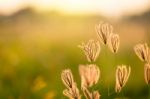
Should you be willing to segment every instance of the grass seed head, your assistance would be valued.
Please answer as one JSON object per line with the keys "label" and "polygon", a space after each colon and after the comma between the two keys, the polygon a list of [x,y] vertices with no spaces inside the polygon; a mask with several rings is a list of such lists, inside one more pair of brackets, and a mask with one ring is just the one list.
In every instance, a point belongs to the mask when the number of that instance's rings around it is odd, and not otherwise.
{"label": "grass seed head", "polygon": [[145,64],[144,69],[144,77],[147,84],[150,84],[150,64]]}
{"label": "grass seed head", "polygon": [[100,69],[98,68],[99,67],[93,64],[89,64],[91,65],[80,65],[79,67],[79,71],[81,78],[81,87],[90,87],[97,83],[100,77]]}
{"label": "grass seed head", "polygon": [[123,86],[124,87],[126,83],[127,82],[131,72],[131,70],[130,65],[128,69],[127,66],[123,65],[122,66],[118,66],[116,70],[116,85],[115,90],[118,94],[121,90]]}
{"label": "grass seed head", "polygon": [[145,44],[137,44],[134,48],[134,50],[137,56],[138,56],[141,61],[148,62],[148,58],[150,53],[149,52],[149,48],[147,44],[148,43],[143,43]]}
{"label": "grass seed head", "polygon": [[98,56],[99,56],[100,50],[100,45],[98,41],[90,40],[86,43],[83,43],[80,45],[79,46],[83,51],[86,56],[88,61],[91,62],[95,62]]}
{"label": "grass seed head", "polygon": [[81,97],[79,93],[79,91],[75,82],[74,82],[72,73],[70,69],[66,69],[64,70],[63,70],[61,74],[61,78],[64,84],[64,85],[68,88],[64,90],[63,93],[63,94],[71,99],[80,99]]}
{"label": "grass seed head", "polygon": [[64,84],[68,89],[73,87],[74,81],[72,73],[70,69],[65,69],[67,70],[63,70],[61,74],[61,77],[62,81]]}
{"label": "grass seed head", "polygon": [[109,24],[104,22],[103,22],[99,23],[99,24],[95,26],[96,32],[97,33],[99,38],[100,38],[100,40],[103,44],[107,45],[110,34],[113,33],[113,29],[112,25]]}
{"label": "grass seed head", "polygon": [[119,48],[120,43],[120,39],[118,34],[114,34],[112,32],[109,39],[109,43],[108,46],[113,53],[117,53]]}

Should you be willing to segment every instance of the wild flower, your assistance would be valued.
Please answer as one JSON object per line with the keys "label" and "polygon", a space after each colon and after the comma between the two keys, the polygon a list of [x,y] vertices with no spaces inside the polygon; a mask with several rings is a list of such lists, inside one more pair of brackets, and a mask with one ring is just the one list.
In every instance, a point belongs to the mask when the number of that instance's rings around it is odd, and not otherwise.
{"label": "wild flower", "polygon": [[36,92],[46,87],[47,85],[47,84],[42,76],[39,76],[34,80],[33,85],[31,89],[33,92]]}
{"label": "wild flower", "polygon": [[68,88],[64,90],[63,93],[63,94],[71,99],[80,99],[81,98],[79,92],[79,91],[77,87],[75,82],[74,81],[72,73],[70,69],[65,69],[67,70],[63,70],[61,74],[61,78],[64,84],[64,85]]}
{"label": "wild flower", "polygon": [[145,82],[148,84],[150,84],[150,64],[145,64],[144,69],[144,74]]}
{"label": "wild flower", "polygon": [[100,40],[103,44],[107,45],[110,34],[113,33],[113,29],[112,25],[109,24],[104,22],[101,22],[101,23],[95,26],[96,32],[97,33],[99,38],[100,38]]}
{"label": "wild flower", "polygon": [[122,66],[118,66],[116,70],[116,85],[115,90],[118,94],[121,90],[123,86],[124,87],[126,83],[127,82],[131,72],[131,70],[130,65],[128,69],[127,70],[127,66],[123,65]]}
{"label": "wild flower", "polygon": [[139,58],[141,61],[148,62],[149,52],[149,48],[147,44],[148,43],[143,43],[145,44],[137,44],[134,48],[134,50],[136,54]]}
{"label": "wild flower", "polygon": [[100,69],[98,68],[99,67],[93,64],[89,64],[91,65],[80,65],[79,67],[79,71],[81,78],[81,87],[90,87],[97,83],[100,77]]}
{"label": "wild flower", "polygon": [[119,48],[120,43],[120,39],[118,34],[113,34],[112,32],[109,39],[108,47],[110,48],[113,53],[117,53],[117,52]]}
{"label": "wild flower", "polygon": [[100,99],[100,95],[98,91],[93,91],[92,93],[85,87],[82,88],[83,93],[86,98],[87,99]]}
{"label": "wild flower", "polygon": [[83,51],[86,56],[88,61],[91,62],[97,61],[96,60],[99,55],[100,51],[100,46],[98,41],[90,40],[86,43],[83,43],[80,45],[79,46]]}

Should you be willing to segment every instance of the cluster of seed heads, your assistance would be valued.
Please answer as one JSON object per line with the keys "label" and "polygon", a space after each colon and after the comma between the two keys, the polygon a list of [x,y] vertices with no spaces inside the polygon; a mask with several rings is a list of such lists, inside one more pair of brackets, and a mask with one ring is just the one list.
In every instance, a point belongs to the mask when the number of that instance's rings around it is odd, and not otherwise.
{"label": "cluster of seed heads", "polygon": [[81,48],[86,56],[88,61],[91,62],[95,62],[95,61],[99,55],[100,51],[100,45],[98,41],[90,40],[86,43],[81,43],[83,44],[79,45],[79,48]]}
{"label": "cluster of seed heads", "polygon": [[[90,64],[84,65],[79,65],[79,72],[81,79],[81,89],[86,99],[100,99],[100,95],[101,96],[98,90],[91,90],[90,87],[94,86],[99,80],[101,73],[99,68],[100,67],[95,64],[90,63],[93,62],[95,62],[98,57],[100,53],[100,45],[99,41],[91,40],[90,39],[87,43],[83,43],[80,45],[78,46],[81,48]],[[117,53],[119,48],[120,42],[120,40],[119,35],[114,33],[112,25],[109,24],[104,22],[99,23],[101,24],[96,25],[96,32],[98,35],[100,42],[108,46],[108,47],[113,53]],[[72,73],[70,69],[66,69],[62,71],[61,78],[63,82],[67,89],[64,90],[63,93],[66,96],[71,99],[81,99],[81,94],[80,94],[76,84],[74,81]],[[127,82],[131,72],[131,68],[129,65],[128,67],[125,65],[118,65],[116,71],[116,81],[115,92],[118,93],[120,92]],[[144,45],[138,45],[135,47],[135,51],[138,56],[141,60],[146,62],[149,63],[148,60],[149,47],[147,50],[147,46],[146,44]],[[145,68],[145,78],[147,83],[150,83],[150,65],[146,63]]]}
{"label": "cluster of seed heads", "polygon": [[114,33],[112,25],[109,24],[104,22],[101,22],[101,23],[95,26],[95,28],[99,38],[100,38],[101,43],[106,44],[104,45],[108,45],[108,46],[113,53],[117,53],[120,43],[120,40],[119,35]]}
{"label": "cluster of seed heads", "polygon": [[150,49],[147,44],[148,43],[143,43],[145,44],[139,44],[135,45],[134,50],[136,54],[139,58],[141,61],[145,63],[144,68],[144,75],[145,81],[149,86],[150,82]]}

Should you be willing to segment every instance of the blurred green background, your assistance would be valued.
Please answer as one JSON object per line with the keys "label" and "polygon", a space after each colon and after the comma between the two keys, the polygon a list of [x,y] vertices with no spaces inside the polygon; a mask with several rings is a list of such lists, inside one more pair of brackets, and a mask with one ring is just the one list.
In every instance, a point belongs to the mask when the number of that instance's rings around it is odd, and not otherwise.
{"label": "blurred green background", "polygon": [[[148,95],[150,98],[150,87],[148,91],[148,85],[146,85],[144,78],[144,63],[141,62],[135,54],[133,50],[133,47],[135,44],[147,42],[150,46],[150,9],[138,15],[123,16],[123,17],[115,19],[102,16],[103,15],[67,15],[60,13],[56,11],[52,11],[47,13],[36,13],[33,9],[29,8],[25,8],[13,14],[8,16],[4,15],[0,15],[0,99],[68,99],[61,93],[65,87],[62,83],[60,75],[63,69],[69,68],[73,71],[74,78],[78,85],[78,88],[80,88],[80,77],[78,72],[78,68],[79,64],[88,64],[86,58],[81,50],[77,46],[83,42],[86,42],[90,39],[94,39],[99,40],[95,31],[95,25],[102,21],[108,22],[113,25],[115,33],[119,33],[121,43],[119,51],[116,55],[112,53],[108,48],[101,44],[101,52],[99,57],[95,64],[99,65],[101,72],[101,76],[100,80],[97,85],[92,88],[97,89],[100,93],[102,99],[118,99],[121,97],[126,97],[126,99],[148,99]],[[115,70],[117,66],[122,64],[130,65],[132,70],[129,80],[126,85],[123,89],[122,93],[116,94],[114,90],[115,86]],[[110,89],[110,96],[108,96],[108,84]]]}

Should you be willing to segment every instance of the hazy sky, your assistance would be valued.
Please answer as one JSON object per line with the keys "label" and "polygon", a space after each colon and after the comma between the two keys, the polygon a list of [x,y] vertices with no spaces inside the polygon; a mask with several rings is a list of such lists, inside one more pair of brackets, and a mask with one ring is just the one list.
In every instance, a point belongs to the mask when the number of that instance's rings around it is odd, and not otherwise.
{"label": "hazy sky", "polygon": [[85,14],[94,13],[107,15],[112,16],[118,16],[126,14],[134,13],[138,13],[149,8],[150,4],[150,0],[0,0],[0,13],[2,13],[8,15],[20,9],[21,8],[25,8],[23,7],[29,6],[33,7],[35,10],[40,11],[44,11],[55,10],[59,11],[63,13],[72,14]]}

